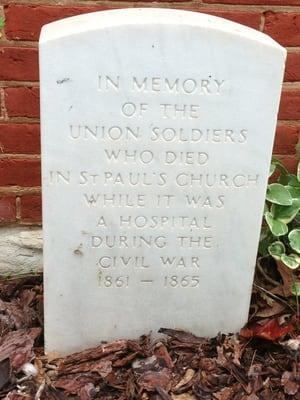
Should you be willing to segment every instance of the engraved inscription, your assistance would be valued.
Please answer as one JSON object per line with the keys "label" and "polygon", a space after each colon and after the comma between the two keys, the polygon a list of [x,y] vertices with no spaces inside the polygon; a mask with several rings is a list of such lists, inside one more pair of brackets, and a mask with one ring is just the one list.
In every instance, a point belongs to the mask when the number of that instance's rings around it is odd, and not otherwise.
{"label": "engraved inscription", "polygon": [[[50,185],[77,185],[80,193],[80,205],[86,208],[93,217],[94,228],[86,231],[85,244],[93,254],[99,288],[125,289],[132,285],[139,285],[146,289],[155,283],[166,289],[198,288],[200,284],[200,274],[206,263],[206,256],[219,247],[218,227],[211,213],[217,213],[222,219],[230,205],[232,194],[255,189],[260,183],[260,177],[254,167],[252,171],[241,168],[235,171],[227,170],[225,163],[217,169],[215,159],[220,156],[220,149],[234,148],[238,155],[248,142],[252,132],[241,122],[241,126],[233,128],[224,124],[206,123],[206,102],[213,98],[217,108],[220,100],[225,98],[232,88],[232,82],[228,79],[210,75],[206,77],[192,76],[182,77],[113,75],[104,72],[98,74],[95,90],[99,93],[99,102],[104,105],[106,97],[114,100],[113,118],[106,119],[107,114],[99,112],[99,119],[93,120],[70,119],[67,135],[70,144],[79,150],[83,145],[99,154],[99,163],[76,172],[62,169],[50,171],[49,178]],[[127,93],[126,98],[122,97],[123,92]]]}

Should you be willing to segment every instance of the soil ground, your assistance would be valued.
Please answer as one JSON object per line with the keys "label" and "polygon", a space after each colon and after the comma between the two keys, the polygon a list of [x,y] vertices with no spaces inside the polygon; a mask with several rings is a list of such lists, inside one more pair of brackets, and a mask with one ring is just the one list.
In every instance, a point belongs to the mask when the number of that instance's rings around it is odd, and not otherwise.
{"label": "soil ground", "polygon": [[297,336],[297,303],[290,292],[291,281],[290,274],[284,268],[265,265],[259,265],[254,284],[251,308],[248,325],[235,335],[220,335],[211,339],[197,337],[190,333],[160,327],[160,332],[164,333],[164,338],[157,342],[153,341],[148,333],[136,340],[123,339],[109,343],[99,343],[98,347],[90,349],[59,359],[54,359],[44,356],[43,341],[43,297],[42,276],[37,276],[0,280],[0,398],[8,400],[47,400],[79,399],[84,400],[98,399],[107,400],[132,400],[136,399],[149,400],[274,400],[291,399],[300,400],[300,336]]}

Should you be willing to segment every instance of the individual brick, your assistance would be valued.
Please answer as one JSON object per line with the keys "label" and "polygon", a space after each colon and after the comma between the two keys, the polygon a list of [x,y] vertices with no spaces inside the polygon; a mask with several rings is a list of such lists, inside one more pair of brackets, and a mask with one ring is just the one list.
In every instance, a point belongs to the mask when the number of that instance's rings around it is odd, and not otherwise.
{"label": "individual brick", "polygon": [[277,127],[274,147],[273,151],[277,154],[285,155],[289,155],[295,154],[295,148],[300,139],[300,123],[299,125],[293,126],[280,125]]}
{"label": "individual brick", "polygon": [[244,11],[224,10],[220,10],[216,8],[209,9],[196,6],[192,6],[190,9],[193,11],[197,11],[208,14],[224,18],[247,26],[255,29],[259,29],[261,24],[261,19],[262,15],[260,12],[250,11]]}
{"label": "individual brick", "polygon": [[35,48],[9,47],[0,47],[0,80],[9,81],[38,81],[39,77],[38,68],[38,50]]}
{"label": "individual brick", "polygon": [[40,154],[40,130],[38,124],[28,124],[0,123],[0,153],[9,154]]}
{"label": "individual brick", "polygon": [[13,196],[0,196],[0,222],[1,224],[6,223],[11,223],[16,221],[16,198]]}
{"label": "individual brick", "polygon": [[17,4],[9,4],[4,7],[6,23],[5,28],[6,37],[10,40],[29,40],[31,41],[38,40],[41,28],[45,24],[68,17],[90,12],[104,10],[111,7],[103,6],[72,6],[50,5],[39,5]]}
{"label": "individual brick", "polygon": [[286,120],[296,120],[300,119],[300,89],[295,89],[291,90],[283,90],[281,97],[281,99],[279,111],[279,119]]}
{"label": "individual brick", "polygon": [[285,71],[285,75],[284,80],[289,82],[296,81],[300,81],[300,52],[290,52],[292,53],[288,53]]}
{"label": "individual brick", "polygon": [[5,97],[5,105],[7,113],[9,117],[39,117],[39,89],[36,87],[13,87],[4,89]]}
{"label": "individual brick", "polygon": [[30,187],[41,186],[41,174],[40,159],[30,159],[8,158],[0,159],[0,186],[11,186]]}
{"label": "individual brick", "polygon": [[264,32],[269,35],[275,40],[279,42],[282,46],[300,46],[300,13],[290,12],[276,12],[269,11],[265,13],[265,21]]}
{"label": "individual brick", "polygon": [[21,221],[26,222],[30,221],[35,222],[41,222],[42,216],[42,205],[41,196],[39,195],[23,195],[20,200],[20,215]]}

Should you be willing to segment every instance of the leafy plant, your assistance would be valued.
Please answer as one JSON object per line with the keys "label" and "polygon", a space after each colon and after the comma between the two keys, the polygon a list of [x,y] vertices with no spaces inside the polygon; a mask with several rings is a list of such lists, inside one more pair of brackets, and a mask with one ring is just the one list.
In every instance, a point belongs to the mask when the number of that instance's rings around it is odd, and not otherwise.
{"label": "leafy plant", "polygon": [[263,256],[272,256],[275,260],[279,261],[292,270],[298,268],[300,264],[300,162],[298,165],[297,175],[291,174],[282,164],[279,160],[273,157],[270,172],[270,176],[277,173],[277,182],[268,184],[264,216],[265,223],[262,230],[259,252]]}
{"label": "leafy plant", "polygon": [[4,18],[0,16],[0,30],[3,29],[4,25]]}

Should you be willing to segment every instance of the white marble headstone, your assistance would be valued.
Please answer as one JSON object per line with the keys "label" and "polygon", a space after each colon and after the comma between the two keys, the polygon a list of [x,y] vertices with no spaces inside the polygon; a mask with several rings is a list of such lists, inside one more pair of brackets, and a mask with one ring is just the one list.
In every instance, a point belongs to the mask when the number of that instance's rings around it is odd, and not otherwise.
{"label": "white marble headstone", "polygon": [[88,14],[66,19],[44,26],[40,39],[44,257],[45,283],[45,323],[46,349],[64,354],[95,345],[101,341],[124,337],[134,338],[151,330],[155,332],[161,327],[185,329],[204,336],[236,331],[247,321],[248,310],[285,60],[286,51],[269,37],[259,32],[226,20],[198,13],[166,9],[125,9]]}

